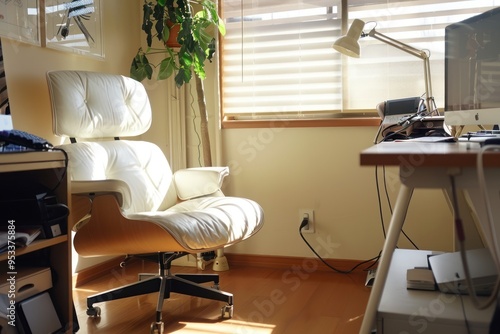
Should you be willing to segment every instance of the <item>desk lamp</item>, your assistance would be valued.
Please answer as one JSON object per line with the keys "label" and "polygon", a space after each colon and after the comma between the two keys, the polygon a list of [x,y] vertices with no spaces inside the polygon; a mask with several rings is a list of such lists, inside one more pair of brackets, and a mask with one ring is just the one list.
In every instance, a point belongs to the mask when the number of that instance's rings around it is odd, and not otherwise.
{"label": "desk lamp", "polygon": [[378,32],[374,28],[367,33],[362,32],[366,22],[359,19],[355,19],[352,24],[346,35],[338,39],[332,46],[335,50],[345,55],[356,58],[359,58],[360,54],[360,47],[358,41],[360,37],[370,36],[419,58],[424,61],[425,91],[426,96],[425,103],[426,109],[429,114],[433,114],[439,117],[439,112],[434,106],[434,99],[432,95],[431,75],[430,70],[429,55],[423,50],[419,50],[413,47],[398,41]]}

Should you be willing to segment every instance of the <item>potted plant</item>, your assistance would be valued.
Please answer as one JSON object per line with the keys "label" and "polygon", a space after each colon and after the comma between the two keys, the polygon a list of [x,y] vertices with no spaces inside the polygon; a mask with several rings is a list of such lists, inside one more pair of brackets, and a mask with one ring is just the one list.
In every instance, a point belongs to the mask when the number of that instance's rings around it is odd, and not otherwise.
{"label": "potted plant", "polygon": [[[225,26],[218,13],[216,4],[209,0],[155,0],[151,1],[145,0],[143,7],[143,15],[142,30],[146,33],[147,49],[140,48],[132,61],[130,72],[131,77],[139,81],[146,79],[152,79],[154,68],[158,68],[157,80],[164,80],[175,74],[175,81],[177,88],[191,81],[194,73],[196,84],[200,114],[204,162],[205,166],[211,166],[210,140],[208,134],[208,120],[202,80],[206,78],[205,67],[205,62],[212,60],[216,50],[216,33],[225,34]],[[160,55],[161,59],[158,64],[152,64],[147,57],[154,54]],[[177,43],[169,44],[174,31],[179,31],[174,39]]]}

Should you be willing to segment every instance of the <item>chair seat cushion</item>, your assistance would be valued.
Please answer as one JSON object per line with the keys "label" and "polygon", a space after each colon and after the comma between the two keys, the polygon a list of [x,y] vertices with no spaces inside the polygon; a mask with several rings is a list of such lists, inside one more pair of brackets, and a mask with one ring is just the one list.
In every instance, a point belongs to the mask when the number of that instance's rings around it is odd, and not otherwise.
{"label": "chair seat cushion", "polygon": [[176,240],[180,244],[187,249],[194,251],[209,249],[214,249],[229,245],[248,238],[260,229],[263,221],[263,210],[257,203],[249,199],[233,197],[203,197],[182,202],[164,211],[137,213],[125,215],[130,219],[147,221],[157,224],[169,232]]}

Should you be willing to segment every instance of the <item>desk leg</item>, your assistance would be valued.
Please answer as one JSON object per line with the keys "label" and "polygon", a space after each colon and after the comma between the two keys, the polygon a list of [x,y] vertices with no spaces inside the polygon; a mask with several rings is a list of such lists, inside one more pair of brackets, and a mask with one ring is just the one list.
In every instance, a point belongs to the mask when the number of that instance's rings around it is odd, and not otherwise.
{"label": "desk leg", "polygon": [[360,334],[369,334],[375,327],[375,322],[378,308],[386,280],[393,253],[397,245],[397,243],[402,228],[413,190],[414,189],[403,185],[401,185],[388,231],[388,233],[383,247],[379,264],[377,268],[376,275],[363,320],[360,331]]}

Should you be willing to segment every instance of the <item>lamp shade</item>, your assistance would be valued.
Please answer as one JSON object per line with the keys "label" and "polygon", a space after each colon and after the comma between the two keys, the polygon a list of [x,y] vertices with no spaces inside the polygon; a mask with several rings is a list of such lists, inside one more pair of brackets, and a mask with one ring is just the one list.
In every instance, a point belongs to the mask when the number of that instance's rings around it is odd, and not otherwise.
{"label": "lamp shade", "polygon": [[360,47],[358,41],[364,28],[365,22],[359,19],[355,19],[352,24],[346,35],[336,40],[332,47],[337,51],[345,55],[352,57],[359,58],[360,56]]}

